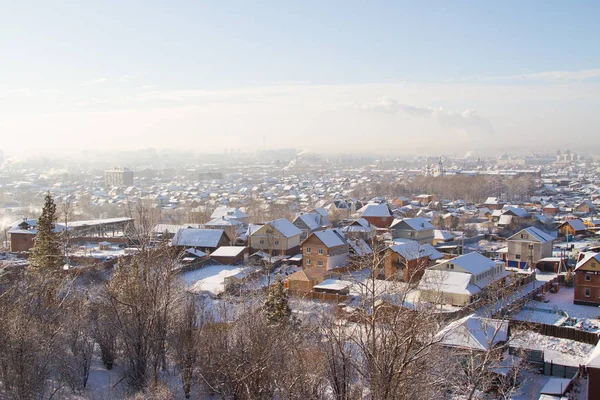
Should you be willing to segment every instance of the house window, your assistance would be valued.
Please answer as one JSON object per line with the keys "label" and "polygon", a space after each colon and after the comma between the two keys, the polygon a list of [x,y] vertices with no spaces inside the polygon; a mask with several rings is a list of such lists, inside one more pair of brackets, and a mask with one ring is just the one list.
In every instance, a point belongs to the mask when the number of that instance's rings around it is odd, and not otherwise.
{"label": "house window", "polygon": [[450,269],[454,269],[454,265],[452,263],[450,266]]}
{"label": "house window", "polygon": [[585,297],[590,297],[590,288],[585,288]]}
{"label": "house window", "polygon": [[595,263],[591,263],[591,268],[595,268],[596,266],[596,264]]}
{"label": "house window", "polygon": [[321,255],[323,255],[323,249],[321,248],[318,249],[318,254]]}
{"label": "house window", "polygon": [[261,239],[260,242],[261,245],[264,245],[265,244],[264,240]]}
{"label": "house window", "polygon": [[317,261],[317,266],[323,266],[323,261]]}
{"label": "house window", "polygon": [[274,243],[274,245],[277,245],[275,246],[279,245],[279,240],[275,240]]}
{"label": "house window", "polygon": [[312,260],[311,259],[307,259],[307,265],[311,265],[312,264]]}
{"label": "house window", "polygon": [[516,254],[515,257],[518,261],[519,260],[521,259],[521,255],[520,254]]}
{"label": "house window", "polygon": [[311,248],[309,247],[306,248],[306,253],[309,254],[311,254]]}
{"label": "house window", "polygon": [[591,276],[590,274],[586,274],[585,277],[585,281],[591,281]]}

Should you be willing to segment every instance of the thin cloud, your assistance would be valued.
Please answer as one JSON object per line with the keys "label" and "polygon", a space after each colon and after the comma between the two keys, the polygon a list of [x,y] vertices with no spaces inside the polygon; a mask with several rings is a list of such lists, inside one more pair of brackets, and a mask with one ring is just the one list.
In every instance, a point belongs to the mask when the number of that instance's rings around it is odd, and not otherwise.
{"label": "thin cloud", "polygon": [[585,69],[587,70],[569,71],[550,71],[525,74],[510,75],[506,76],[482,77],[468,77],[463,79],[463,81],[534,81],[557,82],[581,81],[600,78],[600,69]]}
{"label": "thin cloud", "polygon": [[82,83],[81,86],[93,86],[101,84],[109,80],[107,79],[109,78],[101,77],[103,78],[99,78]]}
{"label": "thin cloud", "polygon": [[435,121],[443,128],[454,131],[462,136],[467,136],[471,133],[492,135],[495,131],[491,123],[485,118],[478,114],[475,110],[469,109],[462,111],[456,111],[446,110],[442,107],[436,108],[428,107],[428,108],[412,106],[399,103],[397,100],[387,97],[381,97],[376,102],[363,104],[361,108],[368,111],[384,112],[390,114],[403,114],[415,119],[422,119]]}
{"label": "thin cloud", "polygon": [[0,93],[0,97],[18,96],[21,97],[31,97],[35,95],[35,94],[31,89],[27,88],[20,88],[16,89],[10,90]]}

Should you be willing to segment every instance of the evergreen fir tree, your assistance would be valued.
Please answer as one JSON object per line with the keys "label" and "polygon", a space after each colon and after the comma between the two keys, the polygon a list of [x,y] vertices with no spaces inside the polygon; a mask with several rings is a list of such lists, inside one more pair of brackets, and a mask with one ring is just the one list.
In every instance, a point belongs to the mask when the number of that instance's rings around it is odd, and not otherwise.
{"label": "evergreen fir tree", "polygon": [[279,275],[277,275],[275,283],[269,288],[268,295],[264,305],[264,311],[268,321],[273,324],[281,324],[289,321],[291,316],[291,310],[288,303],[288,294],[284,287],[284,284]]}
{"label": "evergreen fir tree", "polygon": [[45,203],[41,215],[38,219],[36,226],[37,232],[35,239],[35,243],[29,260],[31,267],[49,270],[57,270],[61,268],[63,264],[60,242],[58,234],[55,230],[56,216],[56,206],[49,192],[48,192],[45,198]]}

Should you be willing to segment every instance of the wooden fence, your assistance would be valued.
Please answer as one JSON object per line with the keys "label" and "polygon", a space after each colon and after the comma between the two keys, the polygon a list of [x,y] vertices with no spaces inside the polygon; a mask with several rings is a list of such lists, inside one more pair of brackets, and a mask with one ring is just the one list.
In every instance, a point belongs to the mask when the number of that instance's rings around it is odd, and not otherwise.
{"label": "wooden fence", "polygon": [[339,304],[347,300],[349,296],[330,293],[314,292],[297,291],[287,289],[290,296],[298,297],[306,299],[318,300],[328,302]]}
{"label": "wooden fence", "polygon": [[511,329],[518,328],[516,329],[530,330],[543,335],[572,340],[584,343],[595,345],[599,342],[599,337],[597,333],[589,332],[569,327],[559,326],[533,322],[514,320],[509,320],[509,326]]}

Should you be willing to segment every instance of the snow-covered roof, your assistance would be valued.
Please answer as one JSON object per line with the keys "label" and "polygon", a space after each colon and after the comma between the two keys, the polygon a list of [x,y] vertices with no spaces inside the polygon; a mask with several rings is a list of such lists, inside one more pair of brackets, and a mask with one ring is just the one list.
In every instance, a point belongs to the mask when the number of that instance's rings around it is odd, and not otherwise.
{"label": "snow-covered roof", "polygon": [[528,234],[541,243],[552,242],[555,238],[549,234],[535,227],[528,227],[518,232],[514,235],[508,238],[509,241],[514,238],[519,239],[521,234],[526,233]]}
{"label": "snow-covered roof", "polygon": [[211,219],[223,218],[223,217],[227,218],[238,219],[248,218],[248,214],[237,208],[222,206],[215,209],[211,215]]}
{"label": "snow-covered roof", "polygon": [[239,226],[243,225],[243,223],[235,219],[231,219],[222,217],[224,218],[219,218],[213,219],[205,224],[207,226]]}
{"label": "snow-covered roof", "polygon": [[499,204],[501,202],[495,197],[488,197],[484,203],[482,204],[491,205]]}
{"label": "snow-covered roof", "polygon": [[471,275],[456,271],[444,270],[426,269],[419,283],[418,288],[420,290],[438,291],[442,293],[467,294],[470,295],[478,293],[480,290],[477,286],[470,284]]}
{"label": "snow-covered roof", "polygon": [[353,221],[348,225],[342,228],[342,231],[347,232],[371,232],[373,229],[370,224],[366,219],[362,218],[361,218],[354,221]]}
{"label": "snow-covered roof", "polygon": [[211,254],[211,256],[216,257],[236,257],[246,249],[246,247],[242,246],[221,246]]}
{"label": "snow-covered roof", "polygon": [[540,392],[540,394],[544,395],[560,396],[564,395],[568,388],[571,383],[572,379],[566,378],[561,378],[551,377],[548,381],[543,387]]}
{"label": "snow-covered roof", "polygon": [[188,228],[200,228],[200,224],[186,224],[182,225],[170,224],[157,224],[153,230],[154,233],[159,234],[166,232],[170,233],[171,234],[176,234],[179,229]]}
{"label": "snow-covered roof", "polygon": [[403,223],[407,224],[412,230],[416,231],[431,230],[436,228],[426,219],[419,217],[414,218],[406,218],[398,220],[394,220],[392,224],[391,223],[391,228],[399,225]]}
{"label": "snow-covered roof", "polygon": [[415,241],[407,241],[402,243],[391,246],[390,249],[400,255],[408,261],[417,259],[427,257],[432,260],[443,258],[443,255],[439,252],[432,246],[428,244],[421,245]]}
{"label": "snow-covered roof", "polygon": [[586,227],[582,220],[578,219],[570,219],[572,220],[567,220],[565,223],[571,226],[571,228],[577,232],[578,231],[585,231],[586,229]]}
{"label": "snow-covered roof", "polygon": [[313,213],[305,213],[296,217],[296,220],[301,220],[310,230],[314,230],[320,227],[319,221],[321,217],[319,214]]}
{"label": "snow-covered roof", "polygon": [[449,241],[454,239],[455,237],[450,231],[444,230],[436,230],[438,229],[434,230],[434,239],[437,240]]}
{"label": "snow-covered roof", "polygon": [[455,265],[474,275],[477,275],[488,270],[492,268],[496,265],[496,262],[476,252],[465,254],[443,262],[437,265],[440,266],[450,263]]}
{"label": "snow-covered roof", "polygon": [[205,247],[216,248],[219,244],[221,237],[225,234],[223,230],[219,229],[205,229],[183,228],[176,233],[171,242],[173,246],[200,247]]}
{"label": "snow-covered roof", "polygon": [[506,213],[507,212],[511,212],[516,216],[520,218],[530,218],[530,214],[524,209],[519,207],[510,206],[506,206],[503,211]]}
{"label": "snow-covered roof", "polygon": [[186,249],[186,253],[191,254],[197,257],[203,257],[207,255],[206,253],[200,250],[192,248],[188,248],[190,249]]}
{"label": "snow-covered roof", "polygon": [[513,216],[512,215],[504,214],[502,215],[501,215],[498,221],[498,225],[510,225],[512,221]]}
{"label": "snow-covered roof", "polygon": [[323,243],[323,245],[329,248],[340,246],[348,244],[346,239],[344,235],[340,230],[336,229],[326,229],[328,230],[317,231],[312,233]]}
{"label": "snow-covered roof", "polygon": [[343,280],[333,279],[327,279],[325,280],[319,284],[314,286],[313,289],[323,289],[340,291],[348,288],[353,285],[353,282]]}
{"label": "snow-covered roof", "polygon": [[354,251],[355,255],[361,256],[365,255],[372,254],[372,250],[370,246],[362,239],[354,240],[348,239],[347,241]]}
{"label": "snow-covered roof", "polygon": [[504,342],[508,341],[508,321],[480,317],[472,314],[453,322],[439,332],[436,337],[446,346],[455,347],[483,351],[487,351],[495,345]]}
{"label": "snow-covered roof", "polygon": [[69,222],[68,225],[70,228],[74,228],[86,226],[96,226],[109,224],[129,222],[133,222],[132,218],[123,217],[119,218],[110,218],[93,220],[73,221]]}
{"label": "snow-covered roof", "polygon": [[284,218],[280,219],[274,220],[267,223],[272,226],[284,236],[287,238],[289,238],[303,234],[300,229],[293,225],[293,223],[288,220]]}
{"label": "snow-covered roof", "polygon": [[576,265],[575,270],[576,270],[593,258],[597,261],[596,262],[600,263],[600,253],[590,252],[585,252],[580,254],[580,258]]}
{"label": "snow-covered roof", "polygon": [[361,217],[387,217],[391,216],[389,208],[386,204],[367,204],[361,211]]}

